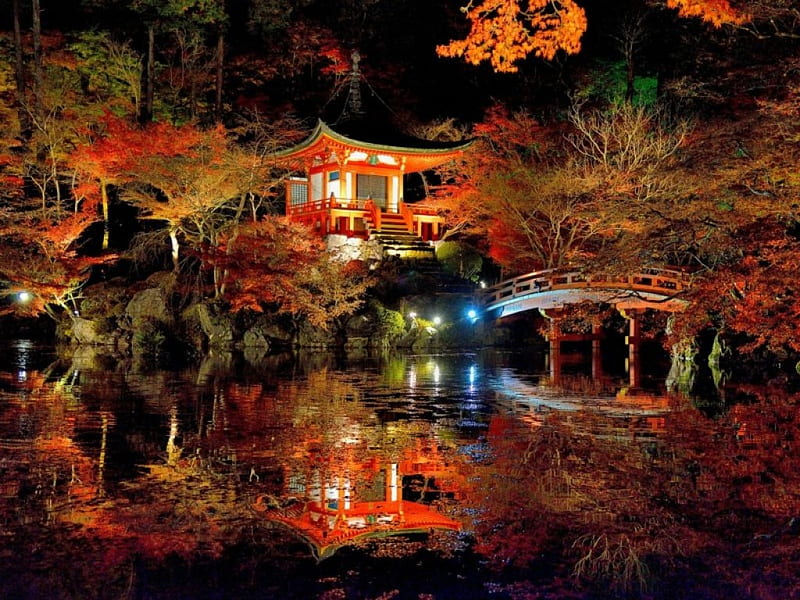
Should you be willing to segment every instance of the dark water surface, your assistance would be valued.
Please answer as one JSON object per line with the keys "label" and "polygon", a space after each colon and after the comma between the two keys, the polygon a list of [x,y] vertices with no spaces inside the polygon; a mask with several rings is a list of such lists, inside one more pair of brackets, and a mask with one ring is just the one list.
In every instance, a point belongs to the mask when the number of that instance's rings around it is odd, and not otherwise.
{"label": "dark water surface", "polygon": [[726,386],[695,397],[666,390],[657,377],[634,389],[623,379],[591,377],[580,364],[554,378],[540,356],[497,352],[345,359],[322,356],[253,359],[210,358],[194,368],[172,371],[79,356],[66,360],[24,341],[6,342],[0,361],[0,598],[248,598],[285,599],[650,598],[800,599],[800,415],[797,397],[779,386]]}

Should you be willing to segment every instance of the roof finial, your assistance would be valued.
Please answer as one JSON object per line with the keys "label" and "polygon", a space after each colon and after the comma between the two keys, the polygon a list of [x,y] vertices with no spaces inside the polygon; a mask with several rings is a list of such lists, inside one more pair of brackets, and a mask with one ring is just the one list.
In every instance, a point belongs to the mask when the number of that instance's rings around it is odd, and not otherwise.
{"label": "roof finial", "polygon": [[359,66],[360,58],[360,54],[357,50],[353,50],[351,54],[351,68],[348,98],[342,115],[346,119],[350,117],[358,117],[363,115],[363,110],[362,106],[360,89],[361,77]]}

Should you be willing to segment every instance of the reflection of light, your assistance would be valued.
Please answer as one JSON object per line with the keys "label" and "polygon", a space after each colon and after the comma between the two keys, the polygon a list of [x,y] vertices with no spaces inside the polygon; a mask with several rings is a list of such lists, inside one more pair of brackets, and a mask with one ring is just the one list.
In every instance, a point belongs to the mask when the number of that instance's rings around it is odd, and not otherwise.
{"label": "reflection of light", "polygon": [[32,342],[28,340],[19,340],[16,345],[17,356],[16,365],[18,369],[17,374],[17,381],[22,382],[27,381],[27,376],[28,364],[33,346]]}
{"label": "reflection of light", "polygon": [[474,386],[477,375],[476,369],[476,365],[471,365],[469,368],[468,380],[469,382],[470,391],[474,391]]}
{"label": "reflection of light", "polygon": [[357,424],[351,424],[342,434],[339,440],[341,444],[357,444],[361,441],[360,428]]}
{"label": "reflection of light", "polygon": [[408,381],[409,388],[414,389],[416,386],[417,376],[415,368],[412,367],[409,371],[409,383]]}
{"label": "reflection of light", "polygon": [[170,426],[168,439],[166,448],[167,456],[167,464],[171,465],[175,465],[180,457],[181,451],[176,442],[179,431],[179,423],[177,414],[177,410],[173,407],[170,412]]}
{"label": "reflection of light", "polygon": [[440,382],[440,371],[439,366],[438,364],[434,364],[433,375],[434,382],[437,384]]}
{"label": "reflection of light", "polygon": [[397,463],[392,463],[390,468],[389,479],[390,501],[398,501],[398,467]]}

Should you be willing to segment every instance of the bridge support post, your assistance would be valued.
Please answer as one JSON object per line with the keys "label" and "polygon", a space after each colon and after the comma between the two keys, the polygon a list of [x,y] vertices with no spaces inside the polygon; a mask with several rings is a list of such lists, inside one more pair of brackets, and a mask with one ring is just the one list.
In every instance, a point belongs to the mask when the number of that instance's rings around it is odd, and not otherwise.
{"label": "bridge support post", "polygon": [[561,345],[563,334],[561,327],[561,320],[560,311],[557,310],[547,311],[543,309],[539,309],[540,314],[548,319],[549,325],[547,337],[549,344],[549,351],[548,358],[550,375],[553,382],[556,383],[560,379],[561,365]]}
{"label": "bridge support post", "polygon": [[598,319],[594,319],[592,323],[591,344],[591,357],[592,379],[599,379],[602,375],[602,361],[601,348],[602,324]]}
{"label": "bridge support post", "polygon": [[639,348],[641,337],[641,328],[640,311],[631,309],[619,312],[629,321],[629,332],[625,339],[628,346],[628,357],[626,361],[626,370],[628,371],[630,387],[638,387],[640,382],[640,371]]}

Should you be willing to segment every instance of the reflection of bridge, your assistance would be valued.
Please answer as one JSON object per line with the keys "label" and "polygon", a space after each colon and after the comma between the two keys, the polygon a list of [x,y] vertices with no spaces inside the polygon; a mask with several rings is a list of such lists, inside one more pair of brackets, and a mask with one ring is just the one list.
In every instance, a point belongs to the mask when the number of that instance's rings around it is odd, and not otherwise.
{"label": "reflection of bridge", "polygon": [[590,277],[576,271],[550,270],[532,272],[502,282],[486,290],[484,294],[485,310],[498,311],[496,317],[500,318],[527,310],[557,308],[586,301],[611,304],[622,310],[650,308],[670,312],[683,310],[687,302],[677,296],[689,285],[688,277],[680,271],[670,270],[647,269],[639,273],[621,277]]}
{"label": "reflection of bridge", "polygon": [[632,387],[638,386],[639,372],[640,313],[646,309],[672,312],[684,310],[688,303],[679,296],[688,288],[690,281],[687,274],[676,270],[646,269],[641,272],[621,277],[591,277],[576,271],[552,270],[536,271],[507,280],[484,291],[484,309],[498,319],[529,310],[536,310],[549,319],[549,330],[547,336],[550,348],[549,358],[551,375],[557,376],[561,363],[561,341],[592,341],[592,370],[596,376],[600,370],[600,344],[602,329],[600,322],[593,322],[591,333],[573,334],[562,332],[563,308],[568,305],[586,302],[611,304],[629,321],[627,366]]}
{"label": "reflection of bridge", "polygon": [[622,388],[614,393],[611,388],[592,388],[579,378],[573,380],[574,388],[554,385],[552,381],[541,381],[523,376],[507,368],[498,373],[497,380],[499,402],[511,412],[518,421],[536,429],[546,424],[551,413],[569,414],[568,418],[562,421],[573,431],[601,438],[620,440],[627,438],[634,442],[649,443],[655,441],[659,435],[665,431],[668,416],[672,409],[670,396]]}

